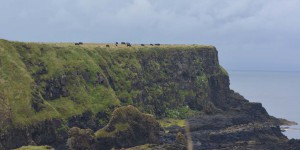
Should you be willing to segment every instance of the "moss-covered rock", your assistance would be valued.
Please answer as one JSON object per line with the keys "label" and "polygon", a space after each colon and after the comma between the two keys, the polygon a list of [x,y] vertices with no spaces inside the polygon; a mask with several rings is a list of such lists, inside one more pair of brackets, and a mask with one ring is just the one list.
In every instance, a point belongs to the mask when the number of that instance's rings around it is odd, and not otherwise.
{"label": "moss-covered rock", "polygon": [[117,148],[128,147],[150,143],[159,143],[159,135],[160,127],[158,123],[153,116],[146,114],[141,113],[138,109],[133,106],[129,105],[130,106],[124,106],[116,109],[113,113],[108,125],[103,128],[99,130],[95,133],[99,143],[101,147],[105,149],[109,149],[113,147]]}
{"label": "moss-covered rock", "polygon": [[176,136],[176,142],[183,145],[187,145],[187,141],[185,135],[180,132],[178,132]]}
{"label": "moss-covered rock", "polygon": [[55,149],[50,146],[23,146],[14,150],[53,150]]}
{"label": "moss-covered rock", "polygon": [[165,128],[173,126],[184,127],[185,125],[185,120],[181,119],[172,119],[164,118],[166,119],[159,120],[159,124],[160,122],[161,127]]}
{"label": "moss-covered rock", "polygon": [[75,127],[71,128],[68,133],[69,137],[67,141],[67,145],[69,150],[77,150],[81,149],[88,150],[92,150],[96,148],[94,148],[95,140],[95,136],[92,130],[90,129],[82,129]]}

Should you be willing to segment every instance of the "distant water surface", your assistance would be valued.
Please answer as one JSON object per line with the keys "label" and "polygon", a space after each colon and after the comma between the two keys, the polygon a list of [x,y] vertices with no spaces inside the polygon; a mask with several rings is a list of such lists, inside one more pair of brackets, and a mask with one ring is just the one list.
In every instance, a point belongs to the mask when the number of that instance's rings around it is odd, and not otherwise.
{"label": "distant water surface", "polygon": [[283,133],[290,138],[300,139],[300,84],[300,72],[278,72],[256,71],[229,71],[230,81],[230,87],[235,91],[241,94],[247,99],[252,102],[260,102],[266,109],[269,114],[278,118],[284,118],[288,120],[297,122],[299,125],[289,127],[292,128]]}

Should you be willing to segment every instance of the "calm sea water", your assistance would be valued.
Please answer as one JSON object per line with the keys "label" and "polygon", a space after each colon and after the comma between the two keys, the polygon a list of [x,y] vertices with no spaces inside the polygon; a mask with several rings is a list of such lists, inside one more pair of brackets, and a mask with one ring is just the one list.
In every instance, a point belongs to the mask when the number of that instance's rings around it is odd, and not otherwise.
{"label": "calm sea water", "polygon": [[[300,72],[275,72],[253,71],[229,71],[230,81],[231,85],[229,86],[234,90],[242,95],[247,99],[252,102],[260,102],[266,109],[269,114],[276,117],[280,118],[284,118],[291,121],[294,121],[300,124],[300,76]],[[290,138],[300,139],[300,125],[290,126],[290,129],[283,133]]]}

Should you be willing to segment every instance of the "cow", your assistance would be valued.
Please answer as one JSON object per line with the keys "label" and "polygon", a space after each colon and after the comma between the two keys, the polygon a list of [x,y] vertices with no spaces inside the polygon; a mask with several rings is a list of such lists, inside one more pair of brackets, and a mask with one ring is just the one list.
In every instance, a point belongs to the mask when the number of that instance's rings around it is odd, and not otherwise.
{"label": "cow", "polygon": [[143,44],[141,44],[141,46],[146,46]]}
{"label": "cow", "polygon": [[82,42],[77,43],[80,45],[81,45],[84,43]]}
{"label": "cow", "polygon": [[155,44],[155,46],[160,46],[159,42],[158,44]]}
{"label": "cow", "polygon": [[153,46],[153,44],[149,44],[152,46]]}
{"label": "cow", "polygon": [[118,45],[118,42],[114,43],[117,45]]}
{"label": "cow", "polygon": [[125,45],[127,43],[124,42],[122,42],[120,43]]}
{"label": "cow", "polygon": [[78,43],[73,43],[76,45],[81,45]]}
{"label": "cow", "polygon": [[127,47],[131,47],[131,44],[130,43],[126,43]]}
{"label": "cow", "polygon": [[110,47],[107,43],[106,47]]}

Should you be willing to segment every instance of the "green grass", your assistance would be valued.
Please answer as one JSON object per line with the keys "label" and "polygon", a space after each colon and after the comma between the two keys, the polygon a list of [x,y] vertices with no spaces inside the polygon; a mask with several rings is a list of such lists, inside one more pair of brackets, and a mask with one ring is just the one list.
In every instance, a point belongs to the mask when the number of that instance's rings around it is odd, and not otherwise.
{"label": "green grass", "polygon": [[17,149],[14,150],[54,150],[54,148],[52,148],[49,146],[24,146],[22,147],[21,147]]}
{"label": "green grass", "polygon": [[62,97],[58,99],[49,102],[57,111],[62,117],[62,118],[66,118],[70,117],[74,115],[79,115],[83,112],[87,110],[91,111],[95,114],[105,109],[112,104],[117,105],[119,104],[119,100],[111,89],[108,89],[103,87],[99,87],[88,93],[79,93],[79,95],[74,95],[80,100],[77,100],[81,102],[77,102],[68,98]]}
{"label": "green grass", "polygon": [[[33,84],[33,80],[31,76],[27,71],[25,66],[19,58],[20,57],[15,49],[10,43],[0,41],[0,59],[1,61],[0,76],[2,83],[0,84],[0,88],[2,92],[1,94],[6,104],[7,110],[3,110],[5,115],[7,115],[15,123],[21,123],[19,122],[25,123],[27,118],[34,117],[31,119],[35,119],[40,116],[35,116],[34,112],[30,106],[30,100],[32,96],[31,93],[31,87]],[[27,121],[28,124],[31,121]]]}
{"label": "green grass", "polygon": [[193,116],[194,115],[198,113],[198,111],[190,109],[188,106],[181,106],[183,107],[179,107],[172,109],[166,109],[166,113],[165,113],[167,118],[182,119]]}
{"label": "green grass", "polygon": [[[209,89],[207,80],[211,72],[207,72],[204,68],[209,59],[217,59],[215,47],[203,45],[180,45],[142,46],[134,45],[130,48],[123,45],[117,47],[111,44],[110,48],[105,47],[106,44],[86,43],[80,46],[76,46],[72,43],[33,43],[11,42],[0,39],[0,101],[3,106],[0,109],[0,126],[11,123],[16,126],[22,126],[53,118],[66,119],[72,116],[81,114],[86,111],[90,111],[95,114],[108,108],[114,106],[133,104],[140,108],[142,111],[161,116],[167,116],[173,118],[185,118],[192,111],[184,109],[186,105],[186,99],[197,100],[197,95],[201,95],[203,99],[207,99],[208,95],[204,95]],[[66,78],[67,83],[64,87],[68,92],[67,96],[61,96],[53,100],[45,99],[47,82],[61,79]],[[33,102],[33,93],[36,93],[36,97],[40,103],[41,111],[35,111],[32,106]],[[181,79],[183,75],[177,72],[182,69],[186,75],[186,79],[177,82],[176,76]],[[216,72],[227,73],[220,66]],[[104,79],[103,83],[99,84],[99,75]],[[84,74],[89,77],[87,81],[84,77]],[[40,73],[47,69],[46,73]]]}
{"label": "green grass", "polygon": [[[61,97],[57,99],[49,101],[45,100],[40,96],[44,103],[42,111],[36,112],[31,108],[31,103],[33,88],[35,81],[33,75],[41,69],[37,64],[43,62],[47,69],[48,73],[44,74],[39,77],[40,80],[46,80],[59,77],[67,73],[74,72],[81,72],[88,70],[90,74],[95,74],[102,71],[97,62],[88,53],[88,51],[80,47],[67,46],[59,48],[51,47],[51,45],[30,43],[29,44],[1,41],[0,44],[1,51],[0,56],[1,60],[0,77],[1,85],[0,83],[1,94],[3,98],[0,100],[4,102],[7,108],[2,108],[0,111],[8,117],[6,118],[11,118],[13,124],[18,126],[29,124],[43,120],[53,118],[66,118],[83,113],[85,111],[90,110],[96,114],[98,112],[105,109],[109,106],[114,105],[119,105],[119,101],[113,90],[102,85],[93,86],[93,83],[95,79],[95,76],[91,76],[91,80],[87,83],[80,77],[76,77],[68,76],[69,84],[67,88],[71,96],[67,97]],[[43,94],[42,90],[46,84],[46,83],[42,81],[41,85],[38,88],[39,95]],[[27,46],[30,50],[26,49]]]}
{"label": "green grass", "polygon": [[184,127],[185,125],[185,120],[183,119],[179,119],[165,118],[166,119],[158,120],[159,124],[160,122],[161,127],[165,128],[169,127],[174,126]]}
{"label": "green grass", "polygon": [[115,129],[113,131],[109,132],[108,133],[105,129],[101,129],[99,130],[95,133],[96,137],[115,137],[117,133],[124,131],[125,131],[129,128],[129,124],[127,123],[119,123],[115,125]]}
{"label": "green grass", "polygon": [[228,72],[224,69],[226,68],[224,68],[220,65],[219,65],[221,73],[227,76],[229,76]]}

